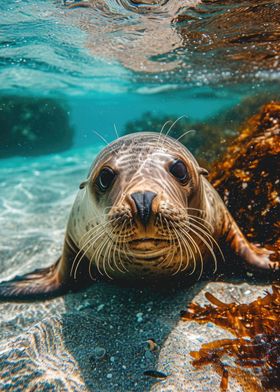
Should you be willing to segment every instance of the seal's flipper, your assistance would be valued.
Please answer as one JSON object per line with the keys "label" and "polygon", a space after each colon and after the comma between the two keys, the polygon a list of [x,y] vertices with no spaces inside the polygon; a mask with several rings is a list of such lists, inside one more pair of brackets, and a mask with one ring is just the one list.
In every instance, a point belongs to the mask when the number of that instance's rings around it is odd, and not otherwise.
{"label": "seal's flipper", "polygon": [[264,248],[260,248],[253,244],[249,243],[242,233],[237,224],[230,216],[230,228],[226,237],[226,241],[230,246],[233,252],[236,254],[251,266],[264,269],[279,270],[280,266],[280,260],[275,260],[275,252]]}
{"label": "seal's flipper", "polygon": [[67,284],[61,280],[58,271],[59,259],[56,264],[46,268],[36,270],[33,272],[22,276],[18,276],[11,280],[0,283],[0,300],[17,300],[40,299],[47,298],[59,295],[67,291]]}
{"label": "seal's flipper", "polygon": [[83,279],[78,279],[74,281],[70,273],[72,264],[75,260],[78,250],[74,243],[66,233],[62,255],[55,264],[47,268],[39,269],[25,275],[16,277],[12,280],[0,283],[0,301],[11,300],[11,301],[32,300],[36,299],[40,300],[61,295],[70,290],[78,290],[88,285],[88,281],[83,275],[83,271],[81,268],[81,275]]}

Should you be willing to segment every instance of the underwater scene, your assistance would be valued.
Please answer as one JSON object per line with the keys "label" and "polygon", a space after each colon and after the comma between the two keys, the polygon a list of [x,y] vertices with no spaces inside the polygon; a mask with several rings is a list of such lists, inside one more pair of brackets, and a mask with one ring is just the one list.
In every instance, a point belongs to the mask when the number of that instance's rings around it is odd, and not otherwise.
{"label": "underwater scene", "polygon": [[280,159],[280,1],[153,0],[11,0],[0,2],[0,362],[0,391],[201,392],[280,391],[280,212],[279,187]]}

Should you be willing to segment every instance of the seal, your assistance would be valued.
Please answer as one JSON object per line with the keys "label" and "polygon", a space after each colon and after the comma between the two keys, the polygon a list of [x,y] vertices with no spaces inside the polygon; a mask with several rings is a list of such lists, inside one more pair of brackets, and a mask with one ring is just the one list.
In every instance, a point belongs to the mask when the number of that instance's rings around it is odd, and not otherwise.
{"label": "seal", "polygon": [[188,149],[178,141],[166,135],[150,132],[144,132],[121,137],[107,146],[97,157],[90,169],[87,179],[80,184],[80,189],[72,208],[67,227],[62,255],[54,265],[0,284],[0,299],[15,299],[42,298],[58,295],[70,290],[79,289],[98,277],[122,280],[169,279],[173,276],[185,277],[194,274],[201,276],[205,265],[211,265],[214,272],[223,256],[223,249],[230,251],[250,265],[265,269],[278,268],[279,263],[270,261],[271,251],[255,246],[247,241],[218,194],[206,178],[208,172],[200,166]]}

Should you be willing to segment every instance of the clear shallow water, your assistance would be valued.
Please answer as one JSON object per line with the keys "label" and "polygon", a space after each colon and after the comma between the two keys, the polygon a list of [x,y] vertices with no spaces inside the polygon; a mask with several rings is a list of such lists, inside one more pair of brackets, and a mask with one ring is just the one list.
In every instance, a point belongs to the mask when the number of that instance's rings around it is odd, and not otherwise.
{"label": "clear shallow water", "polygon": [[35,158],[18,158],[6,159],[1,162],[0,181],[0,224],[3,229],[0,249],[1,275],[8,278],[15,275],[31,269],[35,266],[42,267],[47,263],[51,264],[60,254],[67,218],[75,197],[79,185],[82,179],[86,177],[90,164],[101,147],[97,146],[85,149],[78,149],[58,155],[53,154]]}
{"label": "clear shallow water", "polygon": [[[67,218],[79,184],[84,178],[93,158],[104,145],[94,131],[100,132],[108,141],[115,139],[114,123],[121,136],[128,122],[138,119],[148,111],[157,116],[186,116],[193,120],[205,122],[249,97],[262,94],[269,100],[279,89],[279,34],[280,2],[264,1],[168,1],[160,6],[138,5],[128,0],[98,0],[85,2],[91,7],[67,8],[61,1],[32,0],[0,2],[0,94],[3,99],[7,95],[26,97],[51,97],[67,103],[70,122],[75,130],[73,148],[63,153],[34,157],[15,157],[0,160],[0,278],[5,279],[52,263],[60,255]],[[26,338],[30,347],[35,347],[33,326],[39,323],[39,339],[44,335],[44,322],[51,325],[68,310],[77,323],[80,316],[76,314],[80,300],[84,307],[87,300],[81,295],[66,303],[61,299],[46,304],[1,306],[1,326],[0,355],[13,355],[12,347],[14,343],[21,348]],[[54,334],[63,335],[60,323],[58,328],[51,328],[41,351],[30,353],[32,358],[54,356],[56,352],[50,342]],[[112,292],[102,288],[93,289],[97,297],[96,304],[102,305]],[[41,385],[50,377],[47,370],[51,363],[47,361],[41,366],[46,372]],[[78,374],[75,388],[68,390],[82,390]],[[63,354],[67,348],[61,347],[59,366],[64,360]],[[186,299],[183,295],[176,303],[178,309]],[[124,293],[113,291],[112,296],[117,294],[125,302]],[[57,379],[63,378],[57,365]],[[164,320],[164,328],[174,321]],[[123,343],[129,354],[129,346],[123,338]],[[117,304],[112,302],[112,310],[117,309]],[[168,357],[163,357],[163,363],[168,363]],[[158,311],[156,302],[152,311]],[[80,356],[80,369],[84,359]],[[23,373],[30,374],[23,366]],[[140,310],[136,306],[135,315]],[[100,336],[96,336],[98,346]]]}

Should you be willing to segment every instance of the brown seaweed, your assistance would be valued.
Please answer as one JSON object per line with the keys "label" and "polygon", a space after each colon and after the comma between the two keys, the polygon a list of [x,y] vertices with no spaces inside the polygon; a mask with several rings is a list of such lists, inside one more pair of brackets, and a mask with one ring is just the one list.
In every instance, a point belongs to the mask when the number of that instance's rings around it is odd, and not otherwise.
{"label": "brown seaweed", "polygon": [[[183,320],[188,321],[193,320],[201,323],[212,322],[218,326],[225,328],[235,335],[237,339],[225,339],[203,344],[199,351],[191,352],[193,359],[192,363],[196,368],[208,364],[212,364],[217,372],[222,375],[221,382],[221,390],[226,392],[228,385],[228,379],[229,375],[236,378],[238,382],[242,385],[245,391],[263,391],[268,389],[279,390],[280,386],[280,285],[275,283],[272,287],[272,292],[267,292],[263,298],[259,297],[254,301],[249,304],[223,303],[211,294],[207,292],[206,296],[211,304],[203,307],[195,303],[191,303],[188,309],[181,314]],[[223,356],[234,357],[236,367],[223,364]]]}
{"label": "brown seaweed", "polygon": [[280,149],[280,102],[272,102],[263,106],[260,111],[245,123],[238,137],[231,143],[223,157],[211,167],[209,179],[221,196],[240,227],[251,241],[270,246],[275,250],[280,249],[280,241],[279,237],[280,221],[279,185],[280,161],[279,157]]}

